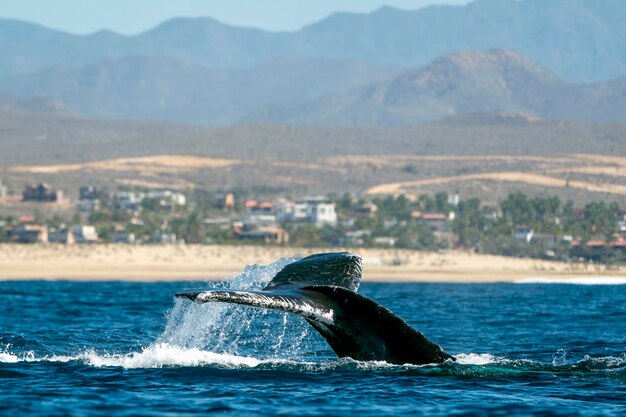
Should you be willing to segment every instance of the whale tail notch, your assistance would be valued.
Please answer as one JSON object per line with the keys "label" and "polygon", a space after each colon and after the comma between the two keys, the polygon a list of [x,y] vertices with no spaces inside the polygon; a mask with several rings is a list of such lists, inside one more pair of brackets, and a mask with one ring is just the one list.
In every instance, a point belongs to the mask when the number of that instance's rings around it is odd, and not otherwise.
{"label": "whale tail notch", "polygon": [[350,357],[357,360],[380,360],[398,364],[419,364],[438,363],[454,358],[389,310],[376,302],[357,293],[361,278],[362,268],[361,258],[348,252],[312,255],[285,266],[262,291],[209,290],[176,293],[176,297],[189,299],[197,303],[218,302],[232,303],[276,310],[301,316],[322,336],[339,357]]}

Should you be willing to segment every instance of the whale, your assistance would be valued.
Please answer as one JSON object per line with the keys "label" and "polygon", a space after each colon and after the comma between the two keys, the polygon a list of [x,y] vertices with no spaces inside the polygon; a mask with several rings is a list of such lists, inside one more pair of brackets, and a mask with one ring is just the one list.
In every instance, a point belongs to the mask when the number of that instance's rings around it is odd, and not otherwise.
{"label": "whale", "polygon": [[242,291],[225,289],[193,290],[176,293],[176,297],[190,300],[197,303],[231,303],[286,312],[304,318],[325,340],[339,358],[348,357],[358,361],[383,361],[393,364],[438,364],[455,358],[387,308],[375,301],[358,293],[362,275],[362,258],[349,252],[311,254],[282,268],[261,291]]}

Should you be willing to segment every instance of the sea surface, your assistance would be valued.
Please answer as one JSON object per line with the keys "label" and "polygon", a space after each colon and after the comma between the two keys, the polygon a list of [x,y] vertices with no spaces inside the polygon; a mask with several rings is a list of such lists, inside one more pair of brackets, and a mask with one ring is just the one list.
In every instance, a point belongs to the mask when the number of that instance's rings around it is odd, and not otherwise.
{"label": "sea surface", "polygon": [[197,305],[172,298],[175,291],[218,286],[245,289],[261,289],[289,259],[267,266],[249,266],[229,284],[202,283],[54,282],[36,281],[0,282],[0,416],[162,416],[195,415],[393,416],[578,415],[625,416],[626,408],[626,285],[512,284],[363,284],[359,291],[390,308],[457,358],[457,362],[419,366],[337,359],[320,336],[301,318],[247,307],[218,304]]}

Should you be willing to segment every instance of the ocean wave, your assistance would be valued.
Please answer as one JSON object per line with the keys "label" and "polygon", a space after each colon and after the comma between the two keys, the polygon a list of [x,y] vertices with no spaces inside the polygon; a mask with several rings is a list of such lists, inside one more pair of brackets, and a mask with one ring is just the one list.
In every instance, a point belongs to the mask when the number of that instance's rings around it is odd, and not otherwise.
{"label": "ocean wave", "polygon": [[626,277],[606,277],[599,276],[595,277],[533,277],[525,278],[514,281],[515,284],[559,284],[582,285],[626,285]]}
{"label": "ocean wave", "polygon": [[213,366],[227,368],[253,368],[263,364],[282,364],[290,362],[282,359],[262,360],[250,357],[205,351],[195,348],[183,348],[162,343],[143,348],[140,352],[133,352],[126,354],[102,354],[91,350],[75,355],[47,355],[39,357],[35,356],[33,352],[28,352],[21,354],[17,354],[5,351],[0,353],[0,363],[37,362],[66,362],[77,361],[93,367],[121,367],[126,369],[147,368]]}
{"label": "ocean wave", "polygon": [[79,362],[87,366],[99,368],[104,367],[132,369],[179,368],[199,368],[279,370],[299,373],[352,372],[366,372],[401,374],[413,374],[425,376],[435,376],[458,375],[482,377],[523,375],[548,373],[561,376],[602,374],[622,378],[626,373],[626,353],[619,356],[595,357],[585,356],[582,360],[572,363],[546,363],[523,359],[509,359],[486,353],[460,353],[455,356],[455,361],[449,360],[439,364],[414,365],[410,364],[398,365],[380,361],[358,361],[348,358],[329,359],[319,362],[296,361],[289,359],[260,359],[252,357],[207,351],[194,348],[184,348],[163,343],[158,343],[145,348],[140,351],[123,354],[100,353],[90,350],[74,355],[49,355],[38,357],[33,352],[15,353],[6,350],[0,351],[0,363],[15,364],[22,362]]}

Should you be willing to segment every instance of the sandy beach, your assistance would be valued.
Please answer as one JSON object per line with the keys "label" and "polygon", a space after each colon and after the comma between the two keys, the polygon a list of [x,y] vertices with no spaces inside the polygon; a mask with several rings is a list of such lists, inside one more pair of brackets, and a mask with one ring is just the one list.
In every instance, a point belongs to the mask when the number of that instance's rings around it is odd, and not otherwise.
{"label": "sandy beach", "polygon": [[0,249],[0,280],[36,279],[59,280],[80,280],[179,281],[218,280],[232,278],[247,265],[255,264],[266,265],[281,258],[296,257],[318,252],[349,250],[362,256],[364,261],[364,281],[375,282],[512,282],[524,279],[539,278],[626,277],[626,268],[578,263],[568,263],[477,254],[465,252],[436,253],[394,249],[298,248],[251,246],[183,245],[136,246],[128,245],[55,245],[51,244],[29,245],[1,244]]}

